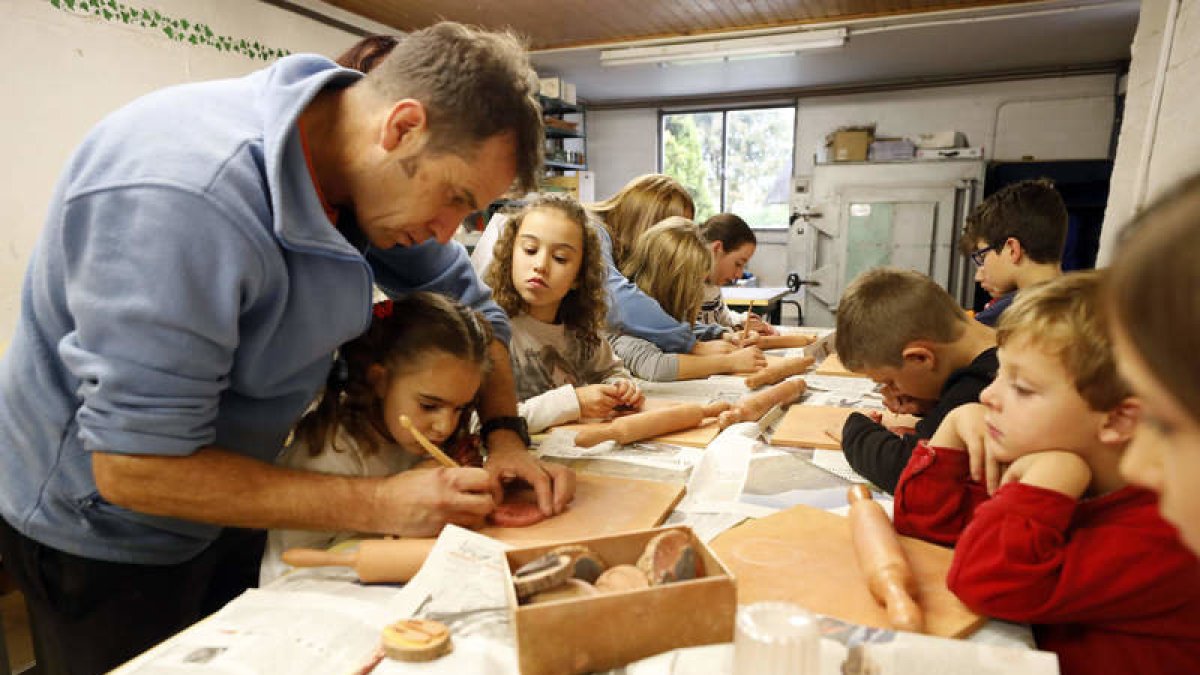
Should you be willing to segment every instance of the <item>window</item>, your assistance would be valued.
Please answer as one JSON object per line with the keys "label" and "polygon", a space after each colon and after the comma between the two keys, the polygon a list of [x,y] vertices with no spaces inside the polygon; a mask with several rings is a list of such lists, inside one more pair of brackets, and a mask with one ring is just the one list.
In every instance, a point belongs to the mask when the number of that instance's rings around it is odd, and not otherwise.
{"label": "window", "polygon": [[755,229],[786,228],[794,146],[795,106],[672,113],[661,113],[661,171],[679,180],[691,193],[696,205],[695,219],[698,223],[719,212],[734,212]]}

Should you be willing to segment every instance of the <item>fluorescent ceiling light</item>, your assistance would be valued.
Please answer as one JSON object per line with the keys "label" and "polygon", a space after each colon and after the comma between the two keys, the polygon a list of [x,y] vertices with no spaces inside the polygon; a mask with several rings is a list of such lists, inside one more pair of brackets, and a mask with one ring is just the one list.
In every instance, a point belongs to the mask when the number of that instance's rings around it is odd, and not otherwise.
{"label": "fluorescent ceiling light", "polygon": [[846,28],[837,28],[738,38],[695,41],[648,46],[606,50],[601,52],[601,63],[606,66],[627,65],[651,63],[692,63],[717,60],[789,55],[804,50],[840,47],[846,42],[848,32]]}

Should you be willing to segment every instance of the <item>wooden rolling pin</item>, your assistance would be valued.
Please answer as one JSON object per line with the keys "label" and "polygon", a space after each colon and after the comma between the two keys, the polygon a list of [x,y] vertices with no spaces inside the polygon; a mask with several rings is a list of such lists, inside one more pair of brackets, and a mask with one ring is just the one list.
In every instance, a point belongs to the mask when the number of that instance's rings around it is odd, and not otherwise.
{"label": "wooden rolling pin", "polygon": [[774,349],[797,348],[806,346],[816,341],[815,336],[800,334],[793,334],[791,335],[766,335],[760,336],[754,345],[763,350]]}
{"label": "wooden rolling pin", "polygon": [[779,383],[760,392],[744,396],[729,410],[719,414],[719,426],[722,430],[734,423],[756,421],[760,419],[776,405],[785,406],[799,399],[808,387],[804,379],[794,379]]}
{"label": "wooden rolling pin", "polygon": [[421,567],[434,545],[436,539],[368,539],[360,542],[357,550],[338,552],[316,549],[294,548],[284,551],[281,558],[286,564],[296,567],[344,566],[353,568],[363,583],[389,583],[409,581]]}
{"label": "wooden rolling pin", "polygon": [[580,447],[589,447],[605,441],[613,440],[622,445],[669,433],[699,426],[705,418],[714,417],[729,409],[731,404],[727,402],[716,402],[703,405],[697,404],[683,404],[634,414],[618,418],[609,423],[580,431],[575,438],[575,444]]}
{"label": "wooden rolling pin", "polygon": [[847,492],[850,505],[849,517],[852,537],[857,559],[873,596],[885,607],[890,621],[895,629],[921,633],[923,627],[922,610],[914,599],[917,590],[916,581],[893,526],[882,507],[873,500],[869,489],[864,485],[855,485]]}
{"label": "wooden rolling pin", "polygon": [[745,383],[749,388],[754,389],[767,385],[778,383],[790,376],[803,373],[814,364],[814,358],[807,357],[793,357],[785,359],[780,362],[759,371],[745,378]]}

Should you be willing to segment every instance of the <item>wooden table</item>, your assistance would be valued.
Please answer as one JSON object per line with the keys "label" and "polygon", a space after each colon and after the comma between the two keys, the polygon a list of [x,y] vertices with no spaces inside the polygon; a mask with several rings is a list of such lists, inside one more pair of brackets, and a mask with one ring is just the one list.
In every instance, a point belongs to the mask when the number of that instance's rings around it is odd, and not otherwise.
{"label": "wooden table", "polygon": [[[784,297],[792,293],[788,287],[751,287],[725,286],[721,289],[723,299],[727,306],[738,311],[747,311],[754,303],[756,312],[767,317],[767,322],[773,325],[779,325],[782,319],[781,302]],[[796,301],[800,301],[800,289],[797,293]]]}

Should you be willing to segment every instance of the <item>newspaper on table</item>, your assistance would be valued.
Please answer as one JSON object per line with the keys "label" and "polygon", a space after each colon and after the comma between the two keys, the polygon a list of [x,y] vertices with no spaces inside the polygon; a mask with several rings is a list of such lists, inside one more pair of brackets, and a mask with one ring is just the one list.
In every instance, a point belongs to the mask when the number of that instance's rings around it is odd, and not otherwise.
{"label": "newspaper on table", "polygon": [[[200,673],[322,675],[374,672],[378,674],[412,672],[451,674],[465,672],[518,673],[508,605],[505,544],[451,524],[445,528],[421,571],[404,587],[359,584],[343,569],[322,568],[292,572],[264,588],[248,590],[216,613],[113,672],[122,675],[196,675]],[[407,617],[434,618],[449,625],[456,646],[450,654],[432,664],[408,664],[381,660],[380,640],[383,627]]]}

